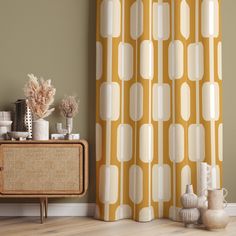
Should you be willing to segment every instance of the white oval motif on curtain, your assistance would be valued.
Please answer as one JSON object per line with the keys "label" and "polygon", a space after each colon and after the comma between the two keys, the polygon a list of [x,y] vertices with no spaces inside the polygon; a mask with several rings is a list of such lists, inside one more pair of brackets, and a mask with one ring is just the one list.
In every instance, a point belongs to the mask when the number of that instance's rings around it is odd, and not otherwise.
{"label": "white oval motif on curtain", "polygon": [[129,196],[133,203],[138,204],[143,200],[143,171],[141,167],[137,165],[132,165],[129,170]]}
{"label": "white oval motif on curtain", "polygon": [[112,204],[116,203],[118,199],[118,195],[119,177],[118,167],[114,165],[103,165],[100,167],[99,174],[99,198],[101,202],[105,204],[105,203]]}
{"label": "white oval motif on curtain", "polygon": [[201,4],[201,28],[202,36],[205,37],[218,37],[219,31],[219,4],[218,0],[203,0]]}
{"label": "white oval motif on curtain", "polygon": [[137,121],[141,119],[143,115],[143,88],[142,84],[138,82],[133,84],[130,89],[130,105],[129,103],[130,108],[129,111],[130,117],[133,121]]}
{"label": "white oval motif on curtain", "polygon": [[166,40],[169,38],[170,34],[170,14],[169,3],[158,3],[154,2],[153,5],[153,38],[156,40]]}
{"label": "white oval motif on curtain", "polygon": [[180,9],[180,29],[181,33],[185,39],[188,39],[189,38],[190,30],[190,11],[188,3],[187,4],[186,0],[182,0],[181,2]]}
{"label": "white oval motif on curtain", "polygon": [[101,4],[100,11],[100,32],[101,36],[105,38],[110,37],[118,37],[120,36],[121,20],[121,5],[119,0],[103,0]]}
{"label": "white oval motif on curtain", "polygon": [[183,77],[184,65],[184,54],[183,43],[179,40],[175,40],[169,44],[168,53],[168,65],[169,77],[171,80],[174,79],[181,79],[182,75]]}
{"label": "white oval motif on curtain", "polygon": [[118,52],[118,70],[119,78],[122,80],[126,81],[130,80],[133,76],[133,48],[131,44],[127,43],[122,43],[122,41],[119,45]]}
{"label": "white oval motif on curtain", "polygon": [[136,0],[132,5],[130,9],[130,32],[131,38],[135,40],[139,38],[143,33],[143,1],[141,0]]}
{"label": "white oval motif on curtain", "polygon": [[181,85],[181,115],[183,120],[188,121],[190,117],[191,104],[190,89],[189,85],[185,82]]}

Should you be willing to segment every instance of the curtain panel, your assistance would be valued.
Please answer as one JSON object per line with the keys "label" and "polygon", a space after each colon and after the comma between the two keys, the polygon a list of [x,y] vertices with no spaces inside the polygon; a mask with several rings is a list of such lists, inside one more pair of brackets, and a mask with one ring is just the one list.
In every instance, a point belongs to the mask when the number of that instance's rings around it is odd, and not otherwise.
{"label": "curtain panel", "polygon": [[106,221],[111,221],[128,218],[143,222],[162,217],[178,220],[178,213],[181,206],[180,197],[185,191],[186,184],[193,184],[195,192],[200,194],[200,162],[207,162],[211,168],[211,175],[210,184],[213,189],[221,186],[222,146],[222,77],[221,56],[222,52],[221,33],[221,0],[97,0],[96,65],[96,162],[97,178],[96,217]]}

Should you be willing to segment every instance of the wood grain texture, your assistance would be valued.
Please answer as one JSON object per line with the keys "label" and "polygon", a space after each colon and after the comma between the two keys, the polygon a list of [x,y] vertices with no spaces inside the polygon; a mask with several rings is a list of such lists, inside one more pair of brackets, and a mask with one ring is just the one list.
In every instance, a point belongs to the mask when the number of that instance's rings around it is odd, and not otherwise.
{"label": "wood grain texture", "polygon": [[49,217],[47,221],[42,225],[40,223],[40,219],[37,217],[6,218],[5,218],[0,217],[0,235],[9,236],[39,236],[37,235],[53,236],[116,236],[154,236],[159,235],[164,236],[181,235],[188,236],[208,236],[212,235],[217,236],[235,236],[236,228],[236,218],[231,218],[231,221],[226,230],[219,232],[211,232],[207,231],[202,228],[198,228],[190,229],[184,228],[182,223],[178,223],[163,219],[157,220],[147,223],[140,223],[130,220],[124,220],[116,222],[104,222],[84,217]]}

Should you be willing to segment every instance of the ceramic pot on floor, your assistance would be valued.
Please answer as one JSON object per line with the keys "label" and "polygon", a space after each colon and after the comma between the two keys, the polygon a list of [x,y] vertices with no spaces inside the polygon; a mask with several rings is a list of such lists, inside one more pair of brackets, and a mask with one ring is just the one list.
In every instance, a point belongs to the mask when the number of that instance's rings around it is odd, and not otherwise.
{"label": "ceramic pot on floor", "polygon": [[180,217],[185,226],[189,228],[194,226],[197,222],[199,218],[200,214],[200,213],[197,207],[198,202],[198,198],[196,194],[194,194],[192,185],[186,185],[186,191],[181,197],[181,202],[183,207],[180,211]]}
{"label": "ceramic pot on floor", "polygon": [[209,182],[211,170],[210,166],[205,162],[201,162],[200,167],[200,176],[199,191],[198,204],[198,208],[200,212],[200,217],[198,223],[201,224],[203,223],[202,220],[203,215],[208,208],[207,197],[208,182]]}
{"label": "ceramic pot on floor", "polygon": [[224,209],[225,208],[224,203],[226,203],[225,198],[227,194],[227,189],[225,195],[224,193],[225,189],[215,189],[211,190],[208,190],[208,208],[203,215],[203,223],[209,231],[210,230],[221,230],[225,228],[229,222],[229,218],[227,214]]}
{"label": "ceramic pot on floor", "polygon": [[33,140],[49,140],[49,122],[43,119],[40,119],[36,120],[32,122],[33,134]]}

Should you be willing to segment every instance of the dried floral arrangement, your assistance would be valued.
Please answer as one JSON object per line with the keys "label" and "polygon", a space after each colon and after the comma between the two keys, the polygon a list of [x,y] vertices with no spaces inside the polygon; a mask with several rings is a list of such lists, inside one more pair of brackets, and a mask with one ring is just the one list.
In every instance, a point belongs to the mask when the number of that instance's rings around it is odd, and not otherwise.
{"label": "dried floral arrangement", "polygon": [[67,118],[73,118],[79,111],[79,102],[76,98],[76,96],[65,96],[64,100],[63,98],[59,106],[60,111],[62,116],[66,117]]}
{"label": "dried floral arrangement", "polygon": [[54,101],[54,97],[56,92],[56,90],[51,84],[51,80],[45,80],[42,78],[38,79],[37,77],[32,74],[28,74],[29,79],[24,88],[24,93],[27,99],[27,103],[31,110],[33,114],[33,117],[35,120],[48,117],[55,109],[56,108],[50,108]]}

